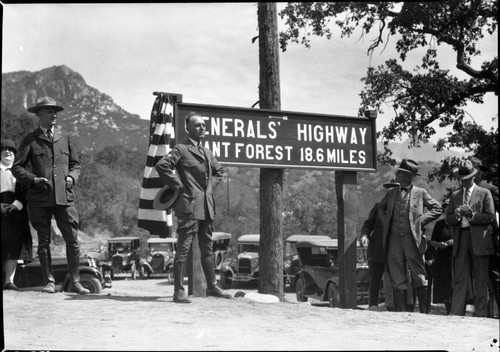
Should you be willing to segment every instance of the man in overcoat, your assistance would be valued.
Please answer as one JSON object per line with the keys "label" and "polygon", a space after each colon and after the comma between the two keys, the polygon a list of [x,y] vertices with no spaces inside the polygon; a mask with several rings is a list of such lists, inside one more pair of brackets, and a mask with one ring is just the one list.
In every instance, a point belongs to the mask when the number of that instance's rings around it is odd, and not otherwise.
{"label": "man in overcoat", "polygon": [[[418,163],[410,159],[403,159],[395,174],[395,180],[401,186],[389,189],[381,202],[381,206],[386,212],[383,234],[383,245],[387,255],[388,267],[392,282],[395,289],[397,310],[402,311],[406,309],[405,305],[407,292],[411,288],[407,278],[407,266],[410,272],[413,285],[417,291],[420,312],[425,314],[427,281],[423,254],[424,255],[426,248],[426,240],[423,235],[424,227],[431,222],[437,219],[442,213],[442,209],[439,203],[429,195],[425,189],[413,185],[413,180],[418,174]],[[429,210],[424,213],[424,209]]]}
{"label": "man in overcoat", "polygon": [[201,263],[207,284],[207,296],[229,298],[230,296],[222,291],[217,285],[214,265],[212,236],[215,213],[215,204],[213,192],[213,186],[224,178],[224,170],[209,149],[203,146],[202,140],[205,136],[205,123],[202,116],[196,113],[189,113],[185,121],[186,130],[189,136],[188,140],[174,146],[170,152],[157,162],[155,167],[163,183],[174,192],[179,192],[178,197],[173,205],[173,209],[178,222],[177,234],[178,234],[177,250],[174,260],[174,293],[173,300],[177,303],[191,303],[182,285],[183,273],[189,250],[194,237],[198,236],[201,258]]}
{"label": "man in overcoat", "polygon": [[42,270],[42,274],[46,285],[42,292],[55,293],[55,281],[52,269],[50,248],[51,238],[51,221],[54,216],[66,244],[66,253],[72,284],[71,291],[80,294],[86,294],[90,292],[80,284],[79,264],[80,250],[78,239],[78,214],[74,206],[75,196],[73,189],[79,177],[81,168],[73,142],[69,134],[56,126],[58,112],[65,110],[49,97],[38,98],[35,106],[29,108],[28,111],[37,115],[39,119],[39,128],[25,137],[16,156],[12,169],[13,174],[27,189],[27,201],[30,220],[38,236],[38,254]]}
{"label": "man in overcoat", "polygon": [[495,223],[495,214],[493,198],[490,191],[475,184],[474,179],[477,171],[470,160],[463,160],[454,171],[454,176],[461,182],[461,188],[452,193],[446,215],[447,222],[453,227],[453,289],[450,315],[465,315],[467,287],[471,274],[471,265],[473,270],[475,316],[486,317],[488,312],[488,268],[490,257],[494,252],[493,241],[489,227]]}

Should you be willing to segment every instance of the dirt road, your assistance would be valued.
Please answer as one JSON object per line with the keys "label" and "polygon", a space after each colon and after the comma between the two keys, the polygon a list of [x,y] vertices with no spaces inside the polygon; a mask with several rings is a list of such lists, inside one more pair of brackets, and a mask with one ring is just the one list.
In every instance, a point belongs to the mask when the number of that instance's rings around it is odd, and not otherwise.
{"label": "dirt road", "polygon": [[[120,350],[125,351],[206,350],[210,351],[227,350],[407,350],[498,351],[499,325],[499,319],[445,316],[443,307],[433,306],[432,314],[406,313],[377,311],[342,309],[317,306],[306,303],[297,303],[292,292],[286,295],[288,302],[262,303],[243,297],[230,299],[202,298],[193,298],[191,304],[176,304],[172,302],[173,287],[164,277],[145,280],[114,280],[112,289],[105,289],[102,294],[81,296],[67,293],[45,294],[33,291],[16,292],[3,290],[3,317],[5,350],[72,350],[93,351]],[[228,290],[233,296],[237,291],[256,292],[256,288],[246,287]]]}

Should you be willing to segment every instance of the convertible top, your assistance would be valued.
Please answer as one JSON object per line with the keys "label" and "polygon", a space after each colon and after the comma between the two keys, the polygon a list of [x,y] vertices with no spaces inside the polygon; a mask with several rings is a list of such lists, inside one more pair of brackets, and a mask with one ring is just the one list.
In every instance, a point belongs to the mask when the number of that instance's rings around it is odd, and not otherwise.
{"label": "convertible top", "polygon": [[213,232],[212,235],[212,241],[227,239],[231,239],[232,237],[233,236],[229,233],[223,232]]}
{"label": "convertible top", "polygon": [[322,239],[312,238],[314,239],[310,239],[297,242],[296,246],[297,248],[310,247],[325,247],[338,248],[338,240],[329,238]]}
{"label": "convertible top", "polygon": [[260,234],[245,234],[247,235],[243,235],[238,238],[238,243],[248,242],[249,243],[259,243],[260,239]]}
{"label": "convertible top", "polygon": [[171,237],[167,237],[169,238],[151,238],[147,240],[147,243],[175,243],[177,242],[177,238]]}
{"label": "convertible top", "polygon": [[331,239],[330,237],[322,235],[292,235],[286,239],[287,242],[291,242],[296,243],[296,242],[312,240],[316,239],[318,240],[322,240],[327,239],[325,240]]}

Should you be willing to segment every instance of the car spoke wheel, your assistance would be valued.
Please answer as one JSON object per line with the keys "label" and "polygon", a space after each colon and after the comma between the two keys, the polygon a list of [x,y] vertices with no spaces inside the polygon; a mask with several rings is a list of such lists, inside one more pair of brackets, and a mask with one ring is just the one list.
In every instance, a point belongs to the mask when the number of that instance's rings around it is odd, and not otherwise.
{"label": "car spoke wheel", "polygon": [[97,294],[102,293],[102,286],[98,279],[90,274],[86,273],[82,273],[80,276],[80,282],[83,287],[87,289],[93,294]]}
{"label": "car spoke wheel", "polygon": [[232,280],[231,279],[231,275],[226,272],[222,271],[220,275],[220,279],[221,285],[223,289],[230,289],[231,287]]}
{"label": "car spoke wheel", "polygon": [[304,281],[301,277],[300,279],[298,279],[295,285],[296,298],[298,302],[307,302],[309,298],[304,295],[305,291],[305,286]]}
{"label": "car spoke wheel", "polygon": [[337,287],[332,283],[330,283],[328,287],[328,298],[329,306],[332,307],[338,307],[338,304],[340,299],[339,295],[339,291]]}

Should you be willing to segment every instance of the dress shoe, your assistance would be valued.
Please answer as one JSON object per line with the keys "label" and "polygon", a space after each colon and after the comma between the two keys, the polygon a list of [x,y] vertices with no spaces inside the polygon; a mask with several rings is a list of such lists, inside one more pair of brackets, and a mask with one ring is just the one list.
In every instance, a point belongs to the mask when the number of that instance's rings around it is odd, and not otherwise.
{"label": "dress shoe", "polygon": [[50,281],[49,281],[47,285],[46,285],[44,289],[42,289],[42,292],[47,293],[55,293],[55,283]]}
{"label": "dress shoe", "polygon": [[71,292],[76,293],[81,295],[85,294],[89,294],[90,292],[89,290],[83,287],[79,281],[72,284]]}
{"label": "dress shoe", "polygon": [[176,303],[191,303],[191,301],[188,297],[183,289],[180,289],[174,293],[173,300]]}
{"label": "dress shoe", "polygon": [[206,292],[206,296],[211,296],[221,298],[231,298],[231,295],[228,294],[223,292],[222,289],[217,286],[212,287],[214,288],[207,288]]}
{"label": "dress shoe", "polygon": [[13,283],[8,283],[4,286],[4,290],[10,290],[19,291],[18,287]]}

